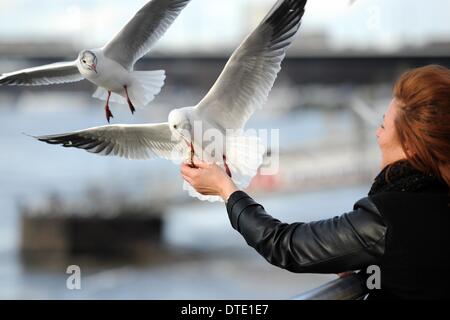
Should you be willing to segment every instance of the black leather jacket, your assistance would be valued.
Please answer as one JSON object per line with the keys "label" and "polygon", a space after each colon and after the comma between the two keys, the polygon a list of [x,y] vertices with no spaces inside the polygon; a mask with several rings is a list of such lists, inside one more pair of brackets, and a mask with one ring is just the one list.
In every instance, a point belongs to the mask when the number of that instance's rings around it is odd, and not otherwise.
{"label": "black leather jacket", "polygon": [[353,211],[331,219],[314,222],[286,224],[279,221],[267,214],[264,208],[244,192],[238,191],[233,194],[227,202],[227,209],[233,228],[240,232],[250,246],[254,247],[269,263],[293,272],[302,273],[337,273],[361,269],[373,264],[377,264],[385,249],[385,239],[387,227],[375,205],[369,198],[360,199],[355,205]]}

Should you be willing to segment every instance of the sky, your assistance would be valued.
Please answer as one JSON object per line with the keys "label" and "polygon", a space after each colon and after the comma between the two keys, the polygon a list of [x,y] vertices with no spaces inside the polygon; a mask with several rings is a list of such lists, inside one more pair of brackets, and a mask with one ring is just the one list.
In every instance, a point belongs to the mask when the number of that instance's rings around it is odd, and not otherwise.
{"label": "sky", "polygon": [[[428,1],[408,0],[310,0],[307,5],[302,28],[303,33],[325,33],[334,49],[365,49],[376,48],[382,51],[395,50],[404,45],[421,45],[429,41],[450,41],[450,0],[432,0]],[[81,48],[101,47],[117,33],[126,23],[148,0],[0,0],[0,42],[19,41],[65,41]],[[189,52],[206,52],[234,48],[259,22],[277,0],[192,0],[157,46],[158,50]]]}

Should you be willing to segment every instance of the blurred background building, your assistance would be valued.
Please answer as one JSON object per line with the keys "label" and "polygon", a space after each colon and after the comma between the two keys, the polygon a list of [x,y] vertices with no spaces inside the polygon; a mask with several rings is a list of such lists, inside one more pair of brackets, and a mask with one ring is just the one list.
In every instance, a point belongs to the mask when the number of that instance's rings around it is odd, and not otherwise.
{"label": "blurred background building", "polygon": [[[182,190],[178,167],[166,161],[132,161],[94,156],[79,150],[67,150],[42,144],[23,134],[39,135],[65,132],[104,124],[103,102],[90,98],[96,88],[86,82],[48,87],[0,87],[0,214],[0,298],[55,299],[286,299],[333,279],[336,275],[298,275],[273,267],[256,254],[231,227],[223,204],[202,203],[189,198]],[[450,66],[450,2],[443,0],[429,2],[374,0],[309,1],[301,30],[287,57],[265,109],[251,118],[248,128],[280,130],[280,171],[272,176],[256,176],[249,191],[272,215],[285,222],[308,221],[332,217],[351,210],[354,202],[366,194],[379,168],[380,156],[376,145],[375,130],[391,98],[392,85],[399,74],[409,68],[434,63]],[[136,69],[166,69],[168,78],[162,92],[147,109],[141,110],[133,117],[123,108],[113,105],[114,123],[135,123],[165,121],[171,108],[196,104],[211,87],[232,52],[268,11],[276,0],[192,0],[150,55],[139,62]],[[89,0],[0,0],[0,73],[62,60],[72,60],[81,49],[103,46],[147,1]],[[82,291],[71,291],[66,288],[66,267],[79,264],[82,271]]]}

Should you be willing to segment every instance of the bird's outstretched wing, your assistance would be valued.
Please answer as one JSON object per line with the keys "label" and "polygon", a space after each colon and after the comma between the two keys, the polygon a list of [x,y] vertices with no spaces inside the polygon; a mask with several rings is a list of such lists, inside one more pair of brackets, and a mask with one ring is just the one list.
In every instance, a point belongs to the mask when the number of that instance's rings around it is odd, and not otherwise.
{"label": "bird's outstretched wing", "polygon": [[132,69],[136,61],[146,54],[157,40],[164,34],[190,0],[152,0],[146,4],[120,32],[115,38],[104,47],[104,55],[118,62],[128,70]]}
{"label": "bird's outstretched wing", "polygon": [[218,79],[209,92],[197,107],[197,111],[201,116],[213,119],[219,125],[226,129],[242,129],[255,110],[261,107],[266,101],[270,91],[281,68],[281,63],[285,56],[287,49],[292,42],[300,26],[304,11],[306,0],[279,0],[254,32],[250,34],[230,58]]}
{"label": "bird's outstretched wing", "polygon": [[75,61],[71,62],[63,62],[26,69],[10,73],[0,75],[0,86],[4,85],[19,86],[34,86],[58,84],[80,81],[84,79],[82,75],[79,72]]}
{"label": "bird's outstretched wing", "polygon": [[65,134],[34,137],[40,141],[52,144],[58,144],[68,148],[78,148],[83,149],[89,152],[105,156],[109,155],[122,157],[128,159],[150,159],[159,157],[170,160],[179,160],[182,158],[183,144],[175,139],[172,139],[172,135],[168,123],[160,124],[136,125],[115,125],[99,127],[84,130]]}

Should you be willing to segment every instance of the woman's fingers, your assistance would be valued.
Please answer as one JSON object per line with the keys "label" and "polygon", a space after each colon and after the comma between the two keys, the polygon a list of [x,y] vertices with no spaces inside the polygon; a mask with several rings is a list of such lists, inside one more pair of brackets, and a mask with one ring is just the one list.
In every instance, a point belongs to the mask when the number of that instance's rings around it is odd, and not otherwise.
{"label": "woman's fingers", "polygon": [[191,177],[195,174],[198,169],[193,168],[188,164],[183,164],[181,167],[181,172],[184,176],[188,176]]}
{"label": "woman's fingers", "polygon": [[193,184],[193,180],[189,177],[184,175],[182,175],[184,180],[190,184],[192,185]]}
{"label": "woman's fingers", "polygon": [[199,168],[200,168],[204,169],[209,168],[209,164],[208,163],[201,160],[196,157],[194,157],[193,161],[194,165],[198,167]]}
{"label": "woman's fingers", "polygon": [[183,164],[181,167],[181,174],[184,180],[197,190],[200,194],[207,195],[220,195],[221,197],[223,187],[227,185],[227,179],[229,180],[228,176],[219,166],[210,164],[207,163],[198,159],[194,159],[194,164],[197,168],[192,168],[191,164]]}

